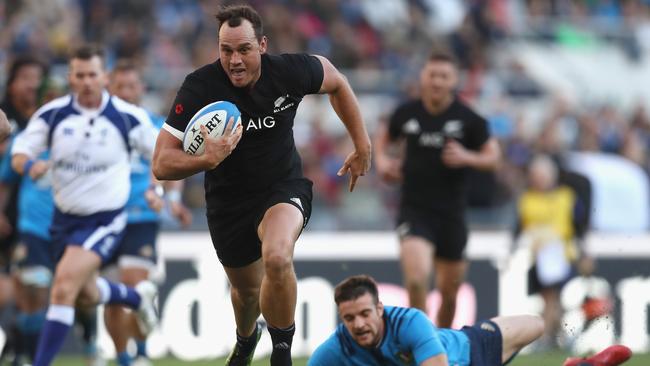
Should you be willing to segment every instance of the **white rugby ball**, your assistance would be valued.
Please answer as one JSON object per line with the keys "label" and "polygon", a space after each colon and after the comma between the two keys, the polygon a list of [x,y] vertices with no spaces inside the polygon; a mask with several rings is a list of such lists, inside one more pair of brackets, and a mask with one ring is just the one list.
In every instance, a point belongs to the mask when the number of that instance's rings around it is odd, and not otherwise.
{"label": "white rugby ball", "polygon": [[186,128],[183,138],[183,148],[186,153],[193,155],[202,155],[205,148],[204,139],[200,131],[200,125],[205,126],[208,132],[208,135],[215,138],[221,136],[225,133],[228,122],[232,116],[234,119],[234,128],[241,123],[241,114],[237,107],[232,103],[225,101],[219,101],[208,104],[198,111],[191,119]]}

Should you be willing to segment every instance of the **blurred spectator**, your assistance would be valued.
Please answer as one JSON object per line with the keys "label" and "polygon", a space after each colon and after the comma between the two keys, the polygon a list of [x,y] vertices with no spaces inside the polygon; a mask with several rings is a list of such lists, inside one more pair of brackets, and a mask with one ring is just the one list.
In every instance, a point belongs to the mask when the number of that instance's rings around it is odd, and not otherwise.
{"label": "blurred spectator", "polygon": [[[650,140],[650,123],[644,109],[621,102],[616,89],[606,89],[607,101],[588,95],[592,88],[610,88],[614,78],[592,83],[590,73],[576,79],[557,70],[557,63],[571,63],[573,52],[608,45],[637,62],[641,71],[650,51],[650,1],[485,0],[316,0],[252,0],[253,4],[268,17],[265,32],[279,49],[325,55],[341,67],[359,95],[364,116],[374,116],[376,103],[364,103],[363,98],[387,97],[396,104],[403,95],[416,96],[415,72],[426,59],[426,53],[433,45],[450,48],[461,63],[459,93],[489,118],[492,130],[499,139],[506,158],[496,177],[496,182],[505,182],[510,191],[504,196],[515,196],[524,184],[522,166],[527,163],[532,152],[539,151],[559,155],[574,150],[619,154],[650,170],[647,157]],[[149,89],[142,105],[155,112],[166,115],[177,89],[188,70],[214,61],[217,57],[215,12],[218,7],[240,0],[205,1],[155,0],[56,0],[50,1],[12,0],[0,5],[0,67],[6,67],[16,55],[29,53],[47,61],[55,79],[65,80],[67,52],[75,45],[92,40],[101,42],[107,51],[109,67],[120,57],[132,57],[143,70]],[[343,182],[315,169],[315,203],[326,205],[334,216],[341,217],[344,209],[338,193]],[[340,158],[335,151],[321,148],[313,152],[309,143],[302,147],[306,171],[335,162]],[[327,117],[314,113],[303,124],[313,140],[336,147],[337,133],[319,130],[318,124]],[[562,57],[556,64],[531,62],[528,52],[529,45],[562,51],[554,54]],[[577,94],[559,98],[546,76],[552,71]],[[200,180],[186,186],[190,198],[197,191],[195,206],[203,205]],[[389,229],[392,224],[370,214],[376,219],[371,226]],[[345,227],[363,228],[365,224],[353,219]],[[63,91],[58,82],[51,91],[55,94]],[[609,70],[598,68],[589,72],[606,74]],[[648,107],[647,97],[640,94],[644,101],[640,106]],[[375,121],[368,117],[370,130]],[[5,82],[7,76],[0,74],[0,81]]]}
{"label": "blurred spectator", "polygon": [[575,232],[574,225],[574,210],[577,200],[574,192],[568,186],[558,185],[558,168],[549,156],[539,155],[532,160],[528,172],[528,189],[519,197],[518,208],[518,220],[515,232],[515,238],[522,237],[529,241],[533,255],[533,263],[528,275],[528,283],[529,293],[540,293],[544,301],[543,317],[545,322],[545,333],[540,342],[543,348],[553,348],[558,346],[557,342],[562,314],[562,307],[560,301],[560,290],[569,279],[573,271],[572,264],[577,258],[577,251],[574,241]]}

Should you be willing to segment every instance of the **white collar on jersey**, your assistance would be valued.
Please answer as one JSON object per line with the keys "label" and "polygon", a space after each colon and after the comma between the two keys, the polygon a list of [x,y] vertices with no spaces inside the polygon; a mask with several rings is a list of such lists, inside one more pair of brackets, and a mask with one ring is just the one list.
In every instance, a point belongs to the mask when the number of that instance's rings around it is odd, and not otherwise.
{"label": "white collar on jersey", "polygon": [[78,102],[76,93],[72,95],[73,99],[73,106],[76,110],[80,111],[82,115],[86,115],[88,116],[95,117],[101,114],[101,113],[106,107],[110,99],[110,95],[107,90],[104,89],[102,92],[102,98],[101,103],[99,108],[95,109],[91,109],[81,106]]}

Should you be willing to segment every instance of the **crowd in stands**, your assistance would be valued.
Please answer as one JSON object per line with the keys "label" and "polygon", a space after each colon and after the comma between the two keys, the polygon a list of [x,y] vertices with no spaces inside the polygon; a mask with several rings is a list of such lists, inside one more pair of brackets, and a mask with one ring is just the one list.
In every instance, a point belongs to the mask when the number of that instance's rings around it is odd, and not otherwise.
{"label": "crowd in stands", "polygon": [[[633,62],[650,62],[650,0],[278,0],[272,1],[250,0],[263,16],[271,53],[303,51],[327,56],[348,75],[359,95],[383,98],[377,120],[367,121],[371,131],[399,100],[417,93],[417,75],[420,65],[433,47],[446,47],[454,52],[462,71],[462,86],[458,93],[474,105],[489,120],[492,131],[503,145],[504,161],[496,176],[481,176],[473,190],[471,205],[483,207],[511,207],[525,183],[524,171],[532,156],[541,151],[558,156],[568,151],[598,151],[621,155],[650,172],[650,118],[647,101],[640,101],[631,109],[619,109],[616,104],[557,95],[532,78],[523,64],[511,59],[502,63],[502,45],[521,40],[575,47],[598,43],[614,44]],[[82,42],[90,41],[105,45],[110,67],[117,59],[128,58],[135,60],[143,68],[149,87],[149,95],[144,105],[158,114],[166,115],[175,92],[187,71],[217,59],[215,11],[217,6],[229,4],[236,1],[134,0],[7,0],[0,3],[0,67],[6,68],[14,56],[27,53],[38,56],[50,65],[49,93],[61,93],[68,50]],[[324,119],[296,120],[302,130],[297,139],[306,172],[315,183],[315,206],[311,229],[388,229],[393,227],[393,212],[396,205],[396,188],[386,186],[373,174],[361,180],[359,190],[353,195],[346,194],[346,181],[335,175],[350,144],[343,133],[328,128]],[[188,181],[184,199],[200,213],[203,209],[202,178],[197,176]],[[490,215],[501,219],[488,221],[487,225],[507,225],[508,216]],[[533,121],[525,109],[532,102],[540,112]],[[365,113],[374,108],[361,102]]]}

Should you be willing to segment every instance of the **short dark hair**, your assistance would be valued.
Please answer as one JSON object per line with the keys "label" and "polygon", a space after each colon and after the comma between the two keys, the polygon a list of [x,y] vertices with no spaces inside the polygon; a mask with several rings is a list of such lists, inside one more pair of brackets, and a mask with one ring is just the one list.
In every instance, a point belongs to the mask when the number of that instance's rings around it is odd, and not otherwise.
{"label": "short dark hair", "polygon": [[100,58],[103,63],[104,57],[104,52],[102,48],[97,45],[93,44],[85,44],[73,50],[70,56],[71,61],[73,59],[89,60],[96,56]]}
{"label": "short dark hair", "polygon": [[242,20],[248,20],[252,25],[258,42],[262,40],[263,34],[263,28],[262,19],[255,9],[247,5],[232,5],[228,6],[222,7],[215,16],[219,23],[219,30],[226,23],[231,27],[236,27],[242,24]]}
{"label": "short dark hair", "polygon": [[442,49],[433,49],[430,54],[428,61],[448,62],[457,67],[458,66],[458,62],[455,56],[450,52],[446,50]]}
{"label": "short dark hair", "polygon": [[335,288],[335,302],[337,306],[342,302],[354,300],[368,293],[372,296],[374,305],[378,303],[378,291],[376,281],[371,276],[365,275],[356,275],[347,278],[338,284]]}
{"label": "short dark hair", "polygon": [[47,68],[46,64],[42,62],[37,58],[33,56],[29,55],[22,55],[15,58],[9,67],[6,85],[8,86],[12,84],[15,80],[17,78],[18,74],[22,68],[31,66],[35,66],[40,68],[42,72],[44,79],[47,73]]}
{"label": "short dark hair", "polygon": [[132,72],[130,71],[138,72],[140,71],[138,67],[134,61],[130,59],[119,59],[115,64],[115,65],[112,70],[112,73],[123,72]]}

